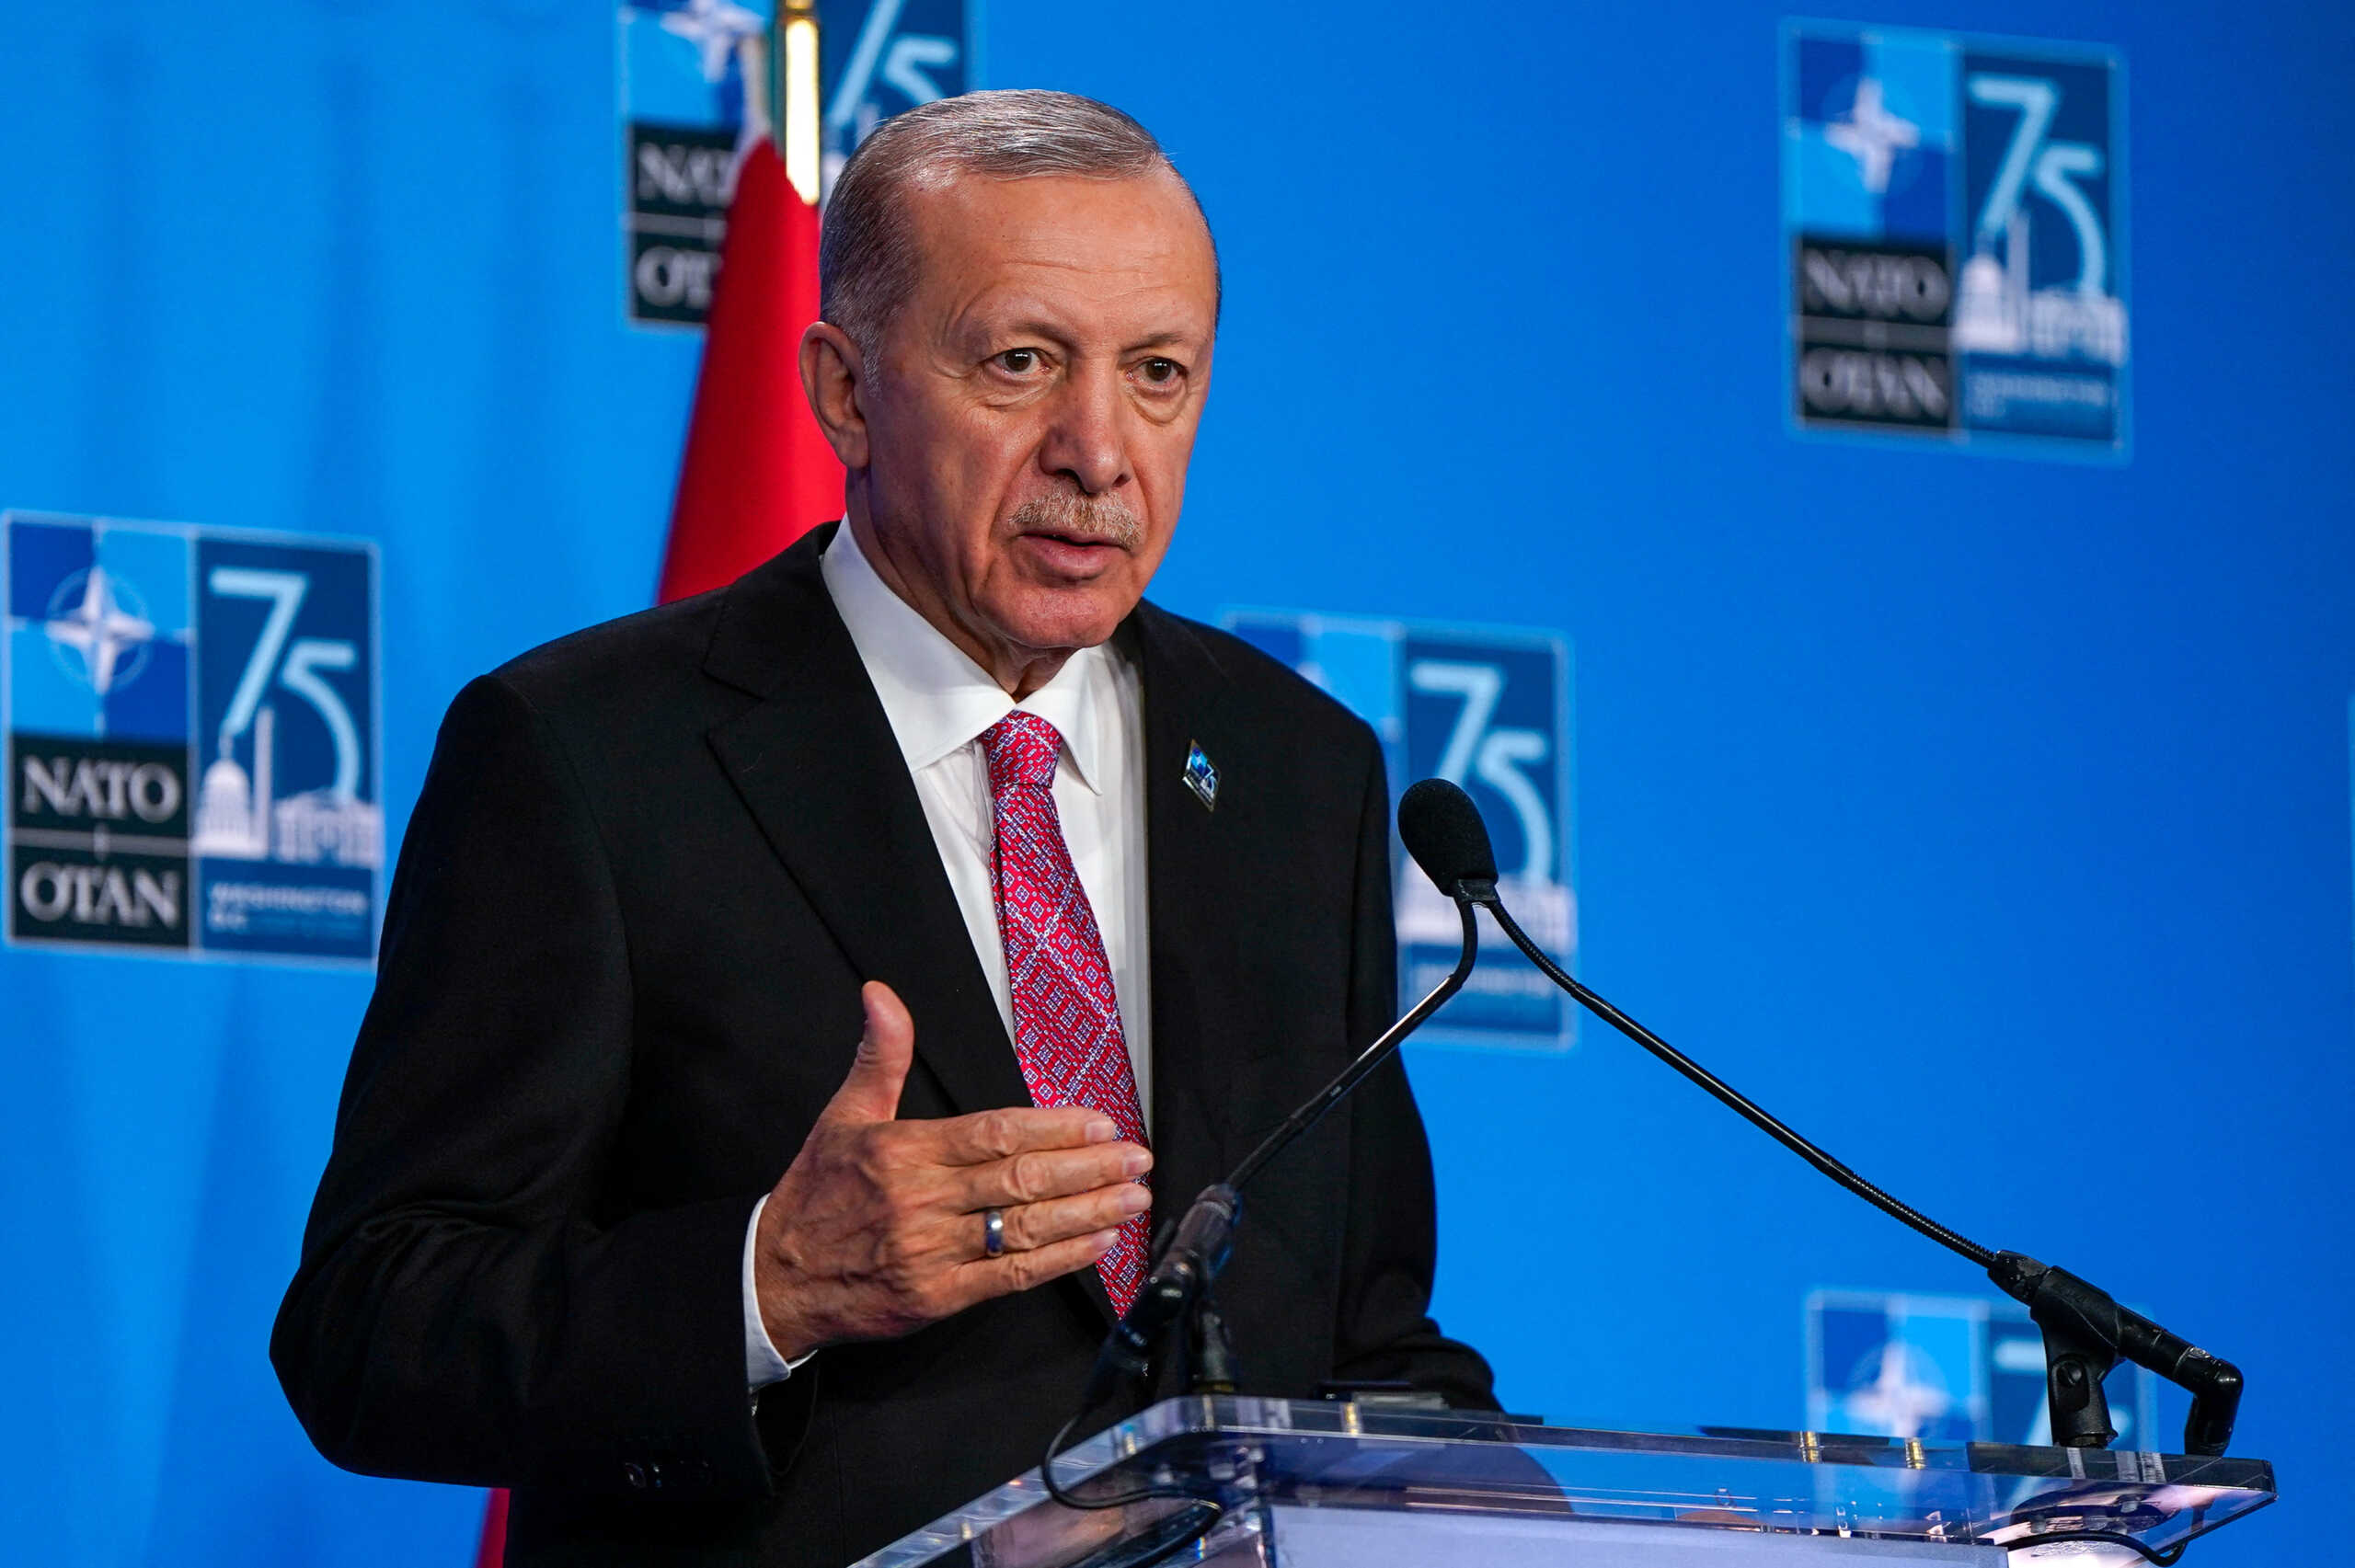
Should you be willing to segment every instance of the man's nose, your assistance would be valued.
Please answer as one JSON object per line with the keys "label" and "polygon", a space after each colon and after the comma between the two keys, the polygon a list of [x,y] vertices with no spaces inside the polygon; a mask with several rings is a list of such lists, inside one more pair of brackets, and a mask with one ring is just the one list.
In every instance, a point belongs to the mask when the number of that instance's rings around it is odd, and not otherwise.
{"label": "man's nose", "polygon": [[1129,479],[1122,429],[1121,389],[1117,370],[1107,365],[1082,365],[1064,384],[1057,399],[1040,454],[1041,464],[1053,474],[1069,476],[1083,493],[1098,496],[1115,488]]}

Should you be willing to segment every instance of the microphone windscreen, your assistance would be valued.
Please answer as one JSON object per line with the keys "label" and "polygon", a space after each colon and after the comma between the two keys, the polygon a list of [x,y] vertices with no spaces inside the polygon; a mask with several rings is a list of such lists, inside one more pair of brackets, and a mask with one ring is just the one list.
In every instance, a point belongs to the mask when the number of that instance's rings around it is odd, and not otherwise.
{"label": "microphone windscreen", "polygon": [[1478,809],[1461,787],[1443,779],[1432,778],[1417,782],[1405,792],[1398,808],[1398,829],[1410,856],[1440,889],[1453,898],[1458,883],[1466,880],[1496,881],[1494,852]]}

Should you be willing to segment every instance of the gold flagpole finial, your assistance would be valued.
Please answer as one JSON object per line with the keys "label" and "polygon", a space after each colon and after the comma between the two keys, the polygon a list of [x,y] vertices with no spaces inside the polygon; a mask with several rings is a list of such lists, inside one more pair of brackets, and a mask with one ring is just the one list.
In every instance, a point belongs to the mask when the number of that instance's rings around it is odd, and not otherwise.
{"label": "gold flagpole finial", "polygon": [[821,193],[821,127],[819,33],[815,0],[778,0],[773,27],[774,41],[770,53],[776,145],[790,180],[801,200],[815,205]]}

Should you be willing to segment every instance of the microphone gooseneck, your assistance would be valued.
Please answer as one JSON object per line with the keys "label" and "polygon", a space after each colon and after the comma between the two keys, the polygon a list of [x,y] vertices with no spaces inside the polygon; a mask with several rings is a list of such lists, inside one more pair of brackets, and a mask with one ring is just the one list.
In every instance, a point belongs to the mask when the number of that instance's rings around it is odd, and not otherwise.
{"label": "microphone gooseneck", "polygon": [[[2194,1395],[2184,1440],[2187,1454],[2221,1456],[2227,1448],[2244,1387],[2239,1369],[2126,1309],[2080,1277],[2016,1253],[1996,1252],[1929,1218],[1874,1185],[1771,1115],[1567,972],[1519,926],[1499,896],[1487,836],[1473,801],[1455,784],[1434,778],[1409,788],[1435,860],[1416,859],[1463,908],[1485,907],[1514,944],[1544,975],[1589,1010],[1857,1196],[1983,1269],[1997,1286],[2027,1306],[2044,1336],[2053,1442],[2065,1447],[2105,1447],[2114,1436],[2100,1380],[2121,1356],[2173,1381]],[[1487,869],[1486,880],[1453,868],[1476,862]],[[1454,886],[1442,879],[1433,864],[1456,875]],[[1468,853],[1476,832],[1478,855]],[[1401,804],[1402,836],[1407,814]]]}
{"label": "microphone gooseneck", "polygon": [[[1266,1164],[1309,1130],[1395,1053],[1399,1045],[1464,986],[1476,960],[1478,935],[1470,894],[1452,891],[1461,921],[1461,944],[1457,962],[1443,979],[1260,1142],[1223,1181],[1204,1189],[1187,1210],[1133,1301],[1107,1335],[1084,1389],[1081,1409],[1051,1441],[1040,1470],[1048,1492],[1058,1502],[1070,1507],[1108,1508],[1163,1494],[1150,1488],[1083,1500],[1068,1492],[1054,1474],[1054,1459],[1080,1415],[1106,1402],[1124,1379],[1145,1374],[1158,1343],[1179,1319],[1197,1308],[1225,1263],[1243,1209],[1241,1191]],[[1457,880],[1493,888],[1494,871],[1485,828],[1468,801],[1435,803],[1418,784],[1400,803],[1400,829],[1419,865],[1442,864]]]}
{"label": "microphone gooseneck", "polygon": [[1458,962],[1445,978],[1335,1078],[1268,1136],[1229,1175],[1223,1186],[1239,1190],[1281,1150],[1314,1127],[1334,1106],[1392,1055],[1399,1045],[1464,986],[1476,959],[1477,930],[1469,901],[1457,898],[1462,933]]}
{"label": "microphone gooseneck", "polygon": [[1982,1269],[1993,1267],[1998,1253],[1917,1211],[1867,1180],[1752,1102],[1694,1060],[1561,969],[1519,926],[1492,888],[1483,902],[1506,934],[1542,972],[1580,1003],[1781,1143],[1844,1188]]}
{"label": "microphone gooseneck", "polygon": [[1203,1190],[1193,1201],[1132,1303],[1107,1335],[1082,1395],[1088,1408],[1103,1402],[1123,1378],[1143,1375],[1159,1339],[1190,1307],[1223,1266],[1242,1210],[1241,1189],[1273,1158],[1314,1126],[1384,1062],[1407,1036],[1464,985],[1476,958],[1477,933],[1469,900],[1457,900],[1464,934],[1457,965],[1442,981],[1260,1142],[1224,1180]]}

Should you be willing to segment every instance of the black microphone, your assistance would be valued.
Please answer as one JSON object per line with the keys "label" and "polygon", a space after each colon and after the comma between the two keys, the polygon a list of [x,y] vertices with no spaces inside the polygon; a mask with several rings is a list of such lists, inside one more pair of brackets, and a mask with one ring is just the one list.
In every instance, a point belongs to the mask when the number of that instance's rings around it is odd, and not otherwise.
{"label": "black microphone", "polygon": [[1497,876],[1493,847],[1476,805],[1461,788],[1442,779],[1432,778],[1415,783],[1404,793],[1398,810],[1399,834],[1411,857],[1441,891],[1458,901],[1493,896]]}
{"label": "black microphone", "polygon": [[[1879,1188],[1769,1114],[1565,971],[1516,922],[1498,894],[1493,857],[1476,807],[1459,786],[1430,778],[1409,787],[1406,800],[1424,799],[1417,818],[1432,859],[1415,850],[1417,861],[1469,916],[1471,905],[1485,906],[1506,934],[1539,970],[1587,1009],[1768,1134],[1845,1189],[1982,1268],[1997,1286],[2027,1306],[2044,1336],[2053,1442],[2061,1447],[2100,1448],[2115,1437],[2100,1381],[2122,1356],[2194,1394],[2184,1437],[2187,1455],[2223,1455],[2229,1442],[2244,1385],[2239,1369],[2122,1307],[2087,1281],[2014,1252],[1996,1253],[1928,1218]],[[1407,833],[1407,810],[1402,801],[1400,831]]]}
{"label": "black microphone", "polygon": [[1155,1346],[1225,1264],[1241,1208],[1240,1196],[1231,1184],[1220,1183],[1204,1189],[1189,1207],[1139,1293],[1105,1339],[1082,1395],[1084,1408],[1092,1408],[1109,1398],[1122,1379],[1145,1373]]}
{"label": "black microphone", "polygon": [[1492,899],[1496,873],[1485,827],[1468,798],[1453,786],[1428,780],[1407,790],[1397,811],[1400,834],[1415,861],[1457,904],[1463,930],[1458,961],[1448,976],[1322,1089],[1267,1137],[1223,1182],[1203,1189],[1186,1213],[1139,1293],[1102,1345],[1082,1396],[1088,1409],[1109,1398],[1122,1378],[1143,1375],[1161,1337],[1197,1300],[1224,1265],[1242,1211],[1241,1190],[1262,1167],[1315,1124],[1384,1061],[1408,1036],[1462,988],[1476,959],[1477,937],[1470,887]]}

